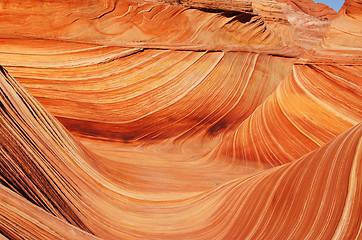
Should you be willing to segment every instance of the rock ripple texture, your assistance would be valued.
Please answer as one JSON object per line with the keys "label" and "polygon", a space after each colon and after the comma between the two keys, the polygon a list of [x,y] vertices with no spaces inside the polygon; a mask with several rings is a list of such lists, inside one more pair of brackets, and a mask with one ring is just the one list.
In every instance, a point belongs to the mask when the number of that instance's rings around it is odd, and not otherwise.
{"label": "rock ripple texture", "polygon": [[276,239],[362,239],[362,0],[347,0],[338,14],[324,4],[316,4],[311,0],[240,0],[236,1],[181,0],[177,1],[95,0],[89,1],[61,0],[1,0],[0,8],[0,239]]}

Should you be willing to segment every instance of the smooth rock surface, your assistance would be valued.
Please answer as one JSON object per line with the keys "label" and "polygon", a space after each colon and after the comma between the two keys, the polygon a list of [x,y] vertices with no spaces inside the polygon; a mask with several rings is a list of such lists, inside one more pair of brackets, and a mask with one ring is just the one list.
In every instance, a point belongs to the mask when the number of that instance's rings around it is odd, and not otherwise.
{"label": "smooth rock surface", "polygon": [[362,5],[360,0],[348,0],[337,15],[327,6],[308,0],[267,0],[212,1],[202,0],[168,1],[75,1],[5,0],[0,3],[0,170],[0,237],[11,239],[362,239],[362,60],[361,31]]}

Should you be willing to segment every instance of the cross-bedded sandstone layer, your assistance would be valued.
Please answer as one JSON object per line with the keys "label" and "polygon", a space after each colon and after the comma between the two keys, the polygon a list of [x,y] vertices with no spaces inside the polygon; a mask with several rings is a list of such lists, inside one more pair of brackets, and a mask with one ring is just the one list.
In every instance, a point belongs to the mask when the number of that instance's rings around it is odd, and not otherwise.
{"label": "cross-bedded sandstone layer", "polygon": [[3,0],[0,4],[0,101],[0,237],[13,239],[362,239],[362,117],[361,0],[348,0],[337,15],[326,6],[307,1],[193,1],[34,1]]}

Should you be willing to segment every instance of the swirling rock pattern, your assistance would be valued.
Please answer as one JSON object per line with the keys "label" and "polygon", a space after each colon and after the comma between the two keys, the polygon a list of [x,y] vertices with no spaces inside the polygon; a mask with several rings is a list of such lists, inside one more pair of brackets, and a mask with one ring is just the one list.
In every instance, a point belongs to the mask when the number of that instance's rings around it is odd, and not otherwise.
{"label": "swirling rock pattern", "polygon": [[323,5],[315,5],[310,1],[212,1],[202,0],[168,1],[7,1],[0,2],[0,101],[0,238],[11,239],[362,239],[362,65],[361,26],[362,6],[360,0],[348,0],[338,14]]}
{"label": "swirling rock pattern", "polygon": [[281,3],[285,3],[289,5],[294,9],[307,14],[313,16],[320,18],[334,19],[336,15],[336,12],[331,8],[321,3],[316,3],[312,0],[275,0]]}

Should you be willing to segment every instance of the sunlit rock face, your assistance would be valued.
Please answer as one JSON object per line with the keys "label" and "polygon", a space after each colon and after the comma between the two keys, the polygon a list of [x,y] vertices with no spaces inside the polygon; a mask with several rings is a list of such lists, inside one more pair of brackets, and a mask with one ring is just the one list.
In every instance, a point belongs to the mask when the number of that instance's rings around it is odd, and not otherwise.
{"label": "sunlit rock face", "polygon": [[308,14],[308,15],[320,18],[330,19],[334,19],[336,15],[336,13],[333,9],[328,6],[321,3],[316,3],[312,0],[274,0],[280,3],[285,3],[289,5],[295,10]]}
{"label": "sunlit rock face", "polygon": [[362,14],[362,1],[357,1],[347,0],[339,12],[326,33],[321,44],[324,48],[328,49],[339,50],[354,50],[356,54],[361,54],[362,42],[362,30],[361,26]]}
{"label": "sunlit rock face", "polygon": [[181,1],[35,1],[2,0],[0,4],[0,117],[0,238],[11,239],[362,239],[362,64],[361,28],[362,2],[357,0],[347,0],[338,14],[326,6],[308,0],[228,1],[187,0]]}

